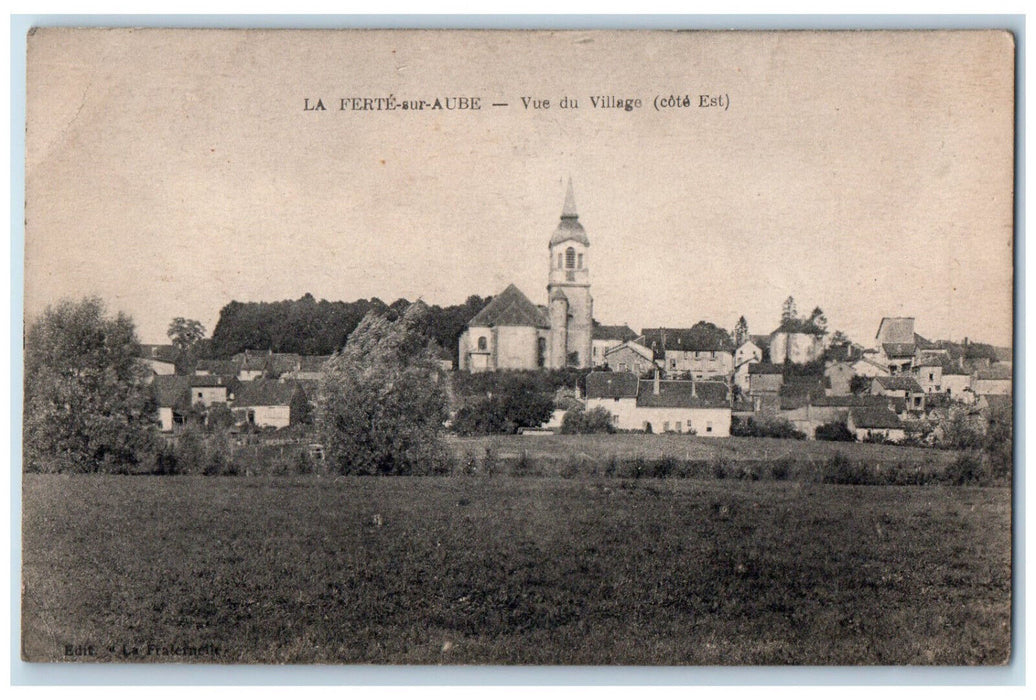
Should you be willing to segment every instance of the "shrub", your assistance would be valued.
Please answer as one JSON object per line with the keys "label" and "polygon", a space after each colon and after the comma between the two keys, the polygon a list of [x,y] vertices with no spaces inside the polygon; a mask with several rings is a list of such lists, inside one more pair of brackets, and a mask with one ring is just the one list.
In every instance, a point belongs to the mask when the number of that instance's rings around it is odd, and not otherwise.
{"label": "shrub", "polygon": [[718,479],[722,479],[726,478],[727,474],[725,465],[720,461],[717,460],[712,463],[712,473],[714,478]]}
{"label": "shrub", "polygon": [[818,440],[844,442],[855,442],[855,436],[842,421],[834,421],[817,427],[815,433],[815,438]]}
{"label": "shrub", "polygon": [[567,411],[563,418],[561,430],[562,434],[580,434],[611,433],[615,431],[611,418],[611,414],[606,408],[598,406],[588,411],[578,408]]}
{"label": "shrub", "polygon": [[824,483],[850,485],[859,485],[873,483],[865,464],[854,462],[840,452],[835,452],[824,466],[822,479]]}
{"label": "shrub", "polygon": [[806,434],[795,429],[792,423],[786,419],[778,417],[749,417],[745,419],[738,417],[731,422],[731,435],[742,437],[762,437],[805,440]]}
{"label": "shrub", "polygon": [[677,462],[672,456],[662,456],[651,464],[650,475],[654,478],[659,478],[664,479],[673,475],[677,467]]}
{"label": "shrub", "polygon": [[782,457],[773,462],[770,467],[770,470],[772,478],[779,481],[787,479],[790,475],[793,462],[790,457]]}
{"label": "shrub", "polygon": [[948,482],[955,485],[966,485],[981,484],[987,482],[987,474],[978,455],[971,452],[963,452],[946,468],[945,477]]}

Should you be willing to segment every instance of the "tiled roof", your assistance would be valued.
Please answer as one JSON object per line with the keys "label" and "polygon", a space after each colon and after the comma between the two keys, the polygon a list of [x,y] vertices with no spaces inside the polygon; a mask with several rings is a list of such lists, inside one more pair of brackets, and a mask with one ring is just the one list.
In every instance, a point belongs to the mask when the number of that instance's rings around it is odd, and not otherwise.
{"label": "tiled roof", "polygon": [[881,321],[875,337],[882,343],[897,343],[914,344],[915,340],[914,335],[914,323],[915,319],[912,317],[884,317]]}
{"label": "tiled roof", "polygon": [[592,338],[595,340],[615,340],[624,341],[635,340],[638,336],[635,332],[626,325],[615,325],[611,326],[603,325],[598,325],[593,328]]}
{"label": "tiled roof", "polygon": [[1012,371],[1005,367],[1000,367],[994,366],[987,369],[980,369],[976,371],[975,378],[981,380],[1011,380],[1013,377]]}
{"label": "tiled roof", "polygon": [[765,350],[769,346],[770,336],[768,335],[750,335],[749,338],[751,342],[752,342],[760,348]]}
{"label": "tiled roof", "polygon": [[236,375],[228,377],[220,375],[194,375],[189,377],[191,387],[213,387],[224,386],[232,389],[231,383],[236,385],[238,382]]}
{"label": "tiled roof", "polygon": [[751,364],[748,370],[749,374],[779,375],[783,373],[781,367],[775,364],[758,362]]}
{"label": "tiled roof", "polygon": [[626,341],[621,344],[608,349],[605,353],[606,358],[623,350],[628,350],[637,354],[649,362],[653,361],[653,356],[651,350],[643,346],[636,342],[630,341]]}
{"label": "tiled roof", "polygon": [[667,351],[717,351],[734,352],[733,344],[730,338],[725,333],[721,334],[698,328],[646,328],[642,330],[643,339],[642,343],[647,347],[653,347],[659,357],[663,349]]}
{"label": "tiled roof", "polygon": [[174,408],[182,410],[191,406],[190,395],[191,377],[172,375],[155,376],[151,385],[157,405],[163,408]]}
{"label": "tiled roof", "polygon": [[289,405],[296,392],[302,391],[301,386],[295,381],[280,381],[269,379],[258,379],[241,383],[235,395],[234,407],[255,406],[282,406]]}
{"label": "tiled roof", "polygon": [[204,359],[198,361],[195,367],[195,372],[202,371],[212,374],[231,375],[235,375],[239,372],[240,363],[233,360],[212,360]]}
{"label": "tiled roof", "polygon": [[900,358],[911,357],[914,355],[916,347],[913,343],[883,343],[882,347],[886,356],[892,358]]}
{"label": "tiled roof", "polygon": [[533,304],[515,285],[511,284],[502,292],[498,295],[469,322],[469,326],[529,326],[541,328],[549,328],[549,322],[538,307]]}
{"label": "tiled roof", "polygon": [[883,376],[875,377],[874,381],[878,383],[883,389],[893,391],[904,391],[912,393],[923,393],[923,389],[914,377],[898,375],[896,376]]}
{"label": "tiled roof", "polygon": [[891,429],[902,428],[902,423],[898,416],[886,408],[876,407],[855,407],[850,409],[850,413],[853,422],[856,428],[873,429]]}
{"label": "tiled roof", "polygon": [[669,380],[659,381],[659,395],[654,393],[654,380],[642,380],[637,395],[637,407],[689,408],[729,407],[727,386],[724,382]]}
{"label": "tiled roof", "polygon": [[296,370],[300,362],[301,355],[294,353],[273,353],[267,359],[265,369],[268,373],[278,376],[284,373]]}
{"label": "tiled roof", "polygon": [[632,398],[637,396],[639,378],[631,372],[592,372],[586,376],[586,398]]}
{"label": "tiled roof", "polygon": [[144,359],[153,360],[170,363],[175,363],[179,353],[178,349],[174,345],[160,344],[140,344],[140,357]]}
{"label": "tiled roof", "polygon": [[300,371],[305,372],[318,372],[322,371],[324,365],[330,358],[330,356],[323,355],[319,356],[308,356],[304,355],[300,357]]}

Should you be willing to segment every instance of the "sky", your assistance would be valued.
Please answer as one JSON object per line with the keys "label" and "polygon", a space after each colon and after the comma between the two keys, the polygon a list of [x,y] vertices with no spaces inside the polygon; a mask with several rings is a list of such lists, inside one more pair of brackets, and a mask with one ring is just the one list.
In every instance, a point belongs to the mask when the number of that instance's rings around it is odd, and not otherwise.
{"label": "sky", "polygon": [[[691,33],[687,32],[305,32],[125,30],[42,30],[30,37],[27,75],[25,310],[28,323],[60,298],[97,295],[134,318],[142,342],[163,342],[172,317],[196,318],[211,332],[226,302],[296,299],[307,293],[331,300],[419,298],[442,306],[497,293],[513,282],[536,303],[546,303],[549,239],[559,219],[569,176],[591,245],[588,259],[597,321],[634,327],[684,327],[704,319],[730,329],[743,314],[753,334],[773,331],[789,294],[804,315],[819,305],[834,328],[869,346],[882,316],[913,316],[922,336],[1011,344],[1012,324],[1014,49],[1010,35],[992,32]],[[341,98],[391,96],[398,101],[477,97],[480,110],[340,111]],[[633,110],[593,108],[595,94],[643,101]],[[688,95],[690,107],[655,110],[654,99]],[[697,107],[702,94],[724,96],[726,107]],[[525,108],[521,97],[551,101],[548,109]],[[305,110],[306,100],[323,100],[325,111]],[[560,98],[577,99],[578,109],[560,109]]]}

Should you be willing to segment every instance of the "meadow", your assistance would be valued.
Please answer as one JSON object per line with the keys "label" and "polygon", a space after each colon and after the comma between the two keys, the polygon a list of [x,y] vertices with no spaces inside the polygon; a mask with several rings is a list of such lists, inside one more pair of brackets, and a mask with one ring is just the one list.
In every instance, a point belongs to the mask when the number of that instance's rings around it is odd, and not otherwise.
{"label": "meadow", "polygon": [[929,486],[852,486],[794,481],[714,479],[530,478],[490,476],[232,478],[25,474],[23,478],[22,654],[28,660],[455,664],[999,664],[1009,661],[1011,596],[1011,496],[1009,488]]}

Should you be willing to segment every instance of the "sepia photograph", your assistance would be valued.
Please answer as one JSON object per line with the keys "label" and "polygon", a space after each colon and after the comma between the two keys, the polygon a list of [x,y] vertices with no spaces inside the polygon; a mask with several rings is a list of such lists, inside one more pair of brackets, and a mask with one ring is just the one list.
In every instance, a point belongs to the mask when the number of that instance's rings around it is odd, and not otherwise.
{"label": "sepia photograph", "polygon": [[36,27],[27,36],[26,81],[20,604],[22,661],[45,664],[307,664],[353,665],[1001,667],[1012,662],[1014,425],[1015,37],[1009,30],[800,31],[128,29]]}

